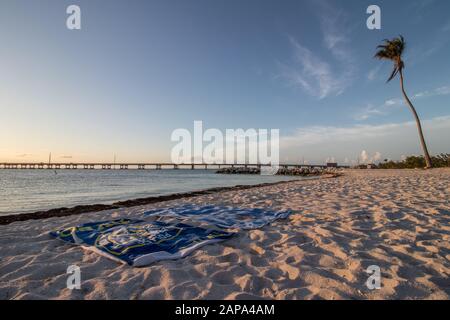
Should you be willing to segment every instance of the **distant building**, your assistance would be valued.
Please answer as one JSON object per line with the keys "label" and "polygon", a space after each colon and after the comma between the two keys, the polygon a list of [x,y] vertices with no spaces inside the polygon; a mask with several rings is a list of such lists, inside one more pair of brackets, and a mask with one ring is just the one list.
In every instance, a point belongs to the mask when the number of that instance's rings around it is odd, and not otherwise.
{"label": "distant building", "polygon": [[328,163],[325,165],[329,168],[337,168],[338,166],[338,164],[336,163]]}

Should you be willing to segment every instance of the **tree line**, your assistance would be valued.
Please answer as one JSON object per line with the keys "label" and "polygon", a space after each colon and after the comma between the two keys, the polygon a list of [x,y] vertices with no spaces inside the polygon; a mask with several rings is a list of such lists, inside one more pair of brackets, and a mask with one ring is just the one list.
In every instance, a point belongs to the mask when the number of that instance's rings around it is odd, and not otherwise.
{"label": "tree line", "polygon": [[[380,169],[409,169],[422,168],[426,167],[426,160],[424,156],[407,156],[404,160],[400,161],[394,161],[386,159],[382,162],[377,165],[372,165],[373,168]],[[431,157],[431,160],[433,168],[437,168],[450,167],[450,154],[446,153],[442,153]]]}

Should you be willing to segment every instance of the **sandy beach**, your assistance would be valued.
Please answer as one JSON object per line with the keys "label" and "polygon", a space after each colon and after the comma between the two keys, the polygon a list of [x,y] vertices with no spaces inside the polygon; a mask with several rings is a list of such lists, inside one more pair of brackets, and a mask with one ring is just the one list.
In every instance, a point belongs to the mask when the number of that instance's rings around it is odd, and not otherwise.
{"label": "sandy beach", "polygon": [[[450,295],[450,169],[425,170],[346,170],[343,177],[294,182],[245,190],[230,191],[149,205],[70,216],[18,222],[0,226],[0,299],[273,299],[448,299]],[[50,238],[48,232],[63,227],[88,222],[123,217],[137,217],[146,210],[153,208],[170,207],[185,203],[230,205],[241,207],[258,207],[293,210],[291,217],[274,223],[259,230],[243,231],[228,241],[203,247],[184,259],[159,262],[144,268],[133,268]],[[81,268],[82,285],[80,290],[66,289],[67,267],[73,264]],[[381,267],[381,290],[369,290],[365,284],[368,277],[366,270],[371,264]]]}

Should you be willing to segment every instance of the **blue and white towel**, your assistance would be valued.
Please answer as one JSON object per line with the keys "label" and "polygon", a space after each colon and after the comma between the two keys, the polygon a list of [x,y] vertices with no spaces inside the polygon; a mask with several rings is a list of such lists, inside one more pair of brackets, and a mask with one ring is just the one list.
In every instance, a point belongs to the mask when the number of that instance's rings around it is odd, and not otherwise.
{"label": "blue and white towel", "polygon": [[[107,221],[88,223],[51,232],[50,235],[69,243],[78,245],[114,260],[137,267],[145,266],[157,261],[183,258],[198,248],[205,245],[223,241],[232,237],[234,233],[224,231],[216,228],[247,230],[260,228],[278,219],[286,219],[292,211],[276,211],[254,208],[246,209],[218,206],[207,206],[185,205],[177,207],[162,209],[157,209],[145,212],[142,220],[134,219],[119,219]],[[145,221],[147,217],[174,217],[183,222]],[[183,223],[187,221],[205,222],[207,226],[198,227]]]}
{"label": "blue and white towel", "polygon": [[157,209],[143,213],[145,217],[153,216],[172,217],[183,219],[195,220],[208,223],[224,229],[236,229],[249,230],[262,228],[262,227],[279,219],[286,219],[291,214],[291,210],[283,211],[275,211],[258,208],[238,208],[223,206],[215,206],[211,205],[207,206],[198,206],[190,204],[179,206],[180,207]]}
{"label": "blue and white towel", "polygon": [[137,267],[145,266],[160,260],[177,259],[184,257],[201,246],[222,241],[232,237],[233,233],[207,228],[200,228],[181,223],[147,222],[142,220],[121,219],[85,224],[49,233],[54,237],[70,243],[80,245],[84,248],[98,253],[111,259]]}

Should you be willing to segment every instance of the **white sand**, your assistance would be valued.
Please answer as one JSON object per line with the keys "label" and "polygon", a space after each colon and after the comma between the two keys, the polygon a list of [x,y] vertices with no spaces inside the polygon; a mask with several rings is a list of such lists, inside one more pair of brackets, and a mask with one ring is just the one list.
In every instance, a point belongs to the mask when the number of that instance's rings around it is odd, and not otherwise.
{"label": "white sand", "polygon": [[[399,171],[346,171],[346,176],[334,179],[296,182],[275,186],[203,196],[187,200],[178,200],[142,207],[34,221],[17,222],[0,228],[0,299],[225,299],[248,298],[293,299],[448,299],[450,294],[450,204],[450,169],[439,169],[430,171],[415,170]],[[186,202],[201,204],[223,204],[244,207],[265,207],[295,210],[290,219],[277,222],[260,230],[243,232],[229,241],[204,247],[185,259],[157,263],[145,268],[133,268],[50,238],[47,232],[66,226],[105,219],[135,216],[149,208],[174,206]],[[66,289],[66,268],[75,263],[81,268],[82,290]],[[369,265],[379,265],[382,273],[382,289],[370,291],[365,284],[368,275],[365,271]]]}

